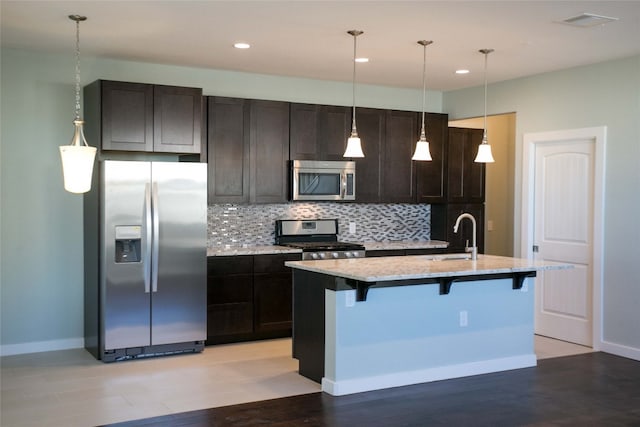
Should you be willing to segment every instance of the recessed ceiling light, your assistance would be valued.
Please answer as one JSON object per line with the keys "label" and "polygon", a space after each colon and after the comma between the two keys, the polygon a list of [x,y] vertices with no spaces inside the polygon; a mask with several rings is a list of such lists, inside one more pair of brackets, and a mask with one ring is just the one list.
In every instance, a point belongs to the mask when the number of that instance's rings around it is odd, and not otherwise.
{"label": "recessed ceiling light", "polygon": [[471,71],[467,69],[459,69],[454,72],[457,74],[467,74]]}
{"label": "recessed ceiling light", "polygon": [[356,57],[355,62],[361,63],[365,63],[369,62],[369,58],[359,57],[361,58],[357,58]]}
{"label": "recessed ceiling light", "polygon": [[564,19],[560,22],[570,25],[580,27],[591,27],[605,24],[611,22],[616,21],[620,18],[610,17],[588,13],[582,13],[582,14]]}
{"label": "recessed ceiling light", "polygon": [[242,42],[237,42],[239,43],[235,43],[233,46],[238,49],[246,49],[250,48],[250,44]]}

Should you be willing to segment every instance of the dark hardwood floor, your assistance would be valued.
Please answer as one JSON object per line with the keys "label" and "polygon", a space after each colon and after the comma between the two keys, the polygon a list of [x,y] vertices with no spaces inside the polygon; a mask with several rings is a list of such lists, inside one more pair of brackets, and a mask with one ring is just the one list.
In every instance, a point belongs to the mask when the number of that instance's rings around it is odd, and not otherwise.
{"label": "dark hardwood floor", "polygon": [[581,355],[541,360],[536,367],[337,397],[322,393],[317,393],[190,412],[115,424],[111,426],[282,426],[452,426],[640,426],[640,362],[604,353],[590,353]]}

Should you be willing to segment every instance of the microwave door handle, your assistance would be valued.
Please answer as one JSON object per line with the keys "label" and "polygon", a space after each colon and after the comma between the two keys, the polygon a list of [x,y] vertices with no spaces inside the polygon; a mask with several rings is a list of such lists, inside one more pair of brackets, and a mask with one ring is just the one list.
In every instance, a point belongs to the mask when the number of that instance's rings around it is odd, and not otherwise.
{"label": "microwave door handle", "polygon": [[347,179],[347,174],[344,172],[342,172],[341,175],[341,199],[345,199],[346,195]]}

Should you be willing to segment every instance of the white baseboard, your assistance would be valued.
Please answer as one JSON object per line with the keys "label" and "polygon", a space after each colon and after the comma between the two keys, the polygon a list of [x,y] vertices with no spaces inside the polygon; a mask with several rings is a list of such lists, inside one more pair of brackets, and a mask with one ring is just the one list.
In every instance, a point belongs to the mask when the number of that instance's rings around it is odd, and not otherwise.
{"label": "white baseboard", "polygon": [[604,352],[640,361],[640,349],[626,346],[606,341],[602,341],[599,346],[598,350]]}
{"label": "white baseboard", "polygon": [[337,381],[333,381],[326,378],[322,378],[322,391],[335,396],[409,385],[495,372],[537,366],[536,354],[527,354],[525,355],[480,361],[411,371],[407,371],[375,376]]}
{"label": "white baseboard", "polygon": [[84,338],[68,338],[70,339],[52,340],[48,341],[32,342],[16,344],[8,344],[0,346],[0,356],[6,356],[41,352],[63,350],[79,348],[84,348]]}

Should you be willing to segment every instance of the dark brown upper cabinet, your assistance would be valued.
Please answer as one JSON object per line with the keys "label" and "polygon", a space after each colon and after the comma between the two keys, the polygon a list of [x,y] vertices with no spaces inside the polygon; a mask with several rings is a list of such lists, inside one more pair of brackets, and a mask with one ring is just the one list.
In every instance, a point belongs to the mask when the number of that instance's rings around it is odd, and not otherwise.
{"label": "dark brown upper cabinet", "polygon": [[385,123],[386,111],[381,109],[361,108],[357,108],[356,113],[357,130],[361,141],[363,152],[366,157],[354,159],[356,163],[356,184],[355,188],[356,198],[356,202],[364,203],[369,202],[378,203],[382,201],[381,194],[381,157],[385,136]]}
{"label": "dark brown upper cabinet", "polygon": [[100,129],[97,133],[100,138],[100,149],[105,150],[193,154],[201,152],[202,89],[99,80],[84,87],[85,109],[93,119],[99,119]]}
{"label": "dark brown upper cabinet", "polygon": [[249,199],[249,168],[250,154],[249,125],[250,101],[242,99],[219,97],[208,97],[207,119],[208,125],[207,143],[208,183],[208,191],[209,203],[247,203]]}
{"label": "dark brown upper cabinet", "polygon": [[208,97],[208,150],[209,203],[282,203],[287,201],[288,190],[287,185],[289,146],[289,104],[284,102],[215,97]]}
{"label": "dark brown upper cabinet", "polygon": [[250,106],[250,203],[282,203],[287,201],[288,191],[287,186],[289,150],[289,104],[285,102],[252,100]]}
{"label": "dark brown upper cabinet", "polygon": [[418,136],[418,114],[414,112],[387,110],[385,116],[385,136],[381,159],[381,201],[389,203],[416,203],[416,187],[415,183],[416,175],[415,162],[411,160]]}
{"label": "dark brown upper cabinet", "polygon": [[478,147],[482,141],[483,129],[453,128],[449,128],[448,133],[447,154],[448,158],[447,189],[447,200],[451,203],[484,203],[485,199],[485,164],[474,162]]}
{"label": "dark brown upper cabinet", "polygon": [[433,162],[420,162],[411,160],[419,136],[421,114],[415,112],[359,108],[356,113],[358,132],[361,138],[365,159],[356,159],[356,202],[396,203],[433,203],[445,201],[446,142],[448,117],[446,114],[429,113],[426,117],[427,131]]}
{"label": "dark brown upper cabinet", "polygon": [[344,160],[343,155],[351,126],[351,109],[347,107],[292,103],[290,107],[290,148],[289,159],[294,160]]}
{"label": "dark brown upper cabinet", "polygon": [[[446,202],[447,168],[447,150],[446,150],[448,139],[448,115],[437,113],[427,113],[425,117],[425,125],[426,137],[430,144],[430,150],[432,161],[414,161],[416,172],[416,201],[419,203],[441,203]],[[416,142],[419,136],[420,135],[416,135]],[[421,122],[421,115],[419,119]]]}

